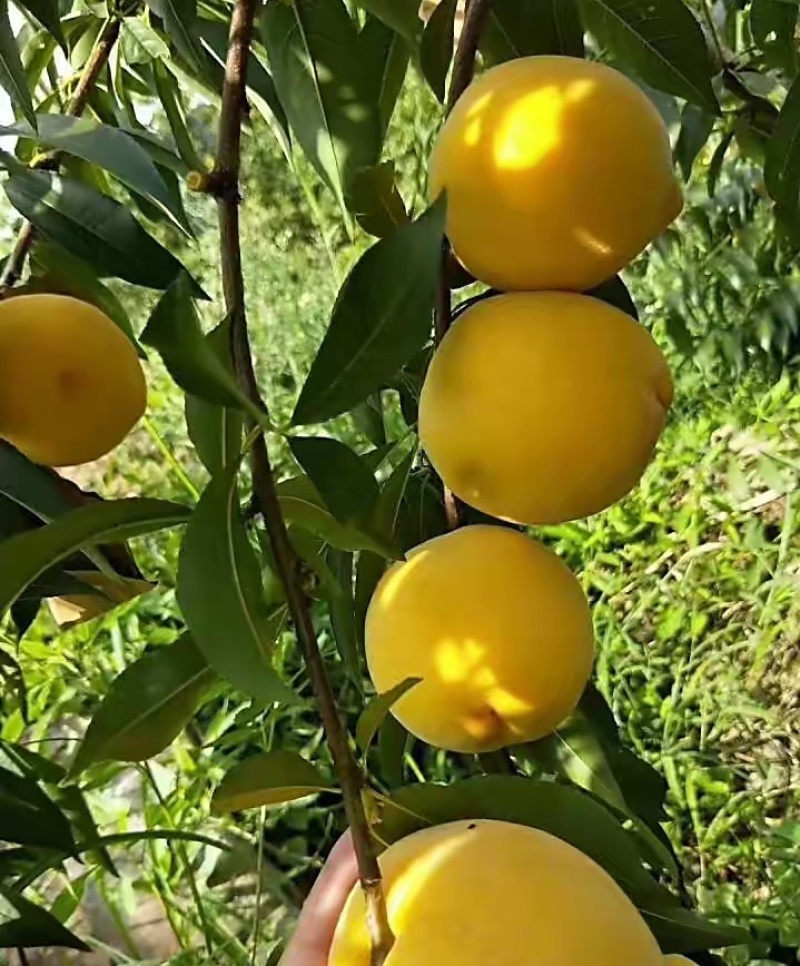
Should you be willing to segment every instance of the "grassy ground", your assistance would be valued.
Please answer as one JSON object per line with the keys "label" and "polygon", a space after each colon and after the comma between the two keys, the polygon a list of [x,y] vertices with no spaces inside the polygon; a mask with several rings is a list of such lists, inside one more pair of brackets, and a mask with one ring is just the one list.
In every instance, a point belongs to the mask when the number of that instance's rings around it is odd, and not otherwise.
{"label": "grassy ground", "polygon": [[[800,462],[800,398],[789,375],[777,380],[753,373],[743,383],[716,382],[676,357],[677,403],[664,438],[640,488],[622,504],[587,522],[549,529],[545,534],[579,572],[593,600],[599,651],[597,677],[632,745],[662,771],[669,784],[670,833],[686,866],[687,881],[706,910],[737,919],[765,914],[780,918],[784,943],[800,943],[796,903],[800,882],[792,857],[792,843],[800,841],[797,707],[800,703],[798,577],[800,550],[797,497]],[[210,788],[243,741],[268,747],[274,738],[302,750],[316,749],[322,739],[314,718],[303,712],[261,714],[222,697],[202,713],[194,738],[181,740],[163,759],[144,771],[107,766],[93,771],[93,804],[106,829],[173,825],[238,836],[237,866],[213,870],[215,855],[207,849],[151,843],[127,858],[121,883],[105,877],[90,886],[105,899],[133,962],[146,955],[121,926],[139,894],[155,893],[167,911],[179,945],[193,946],[198,929],[210,938],[214,962],[246,962],[254,909],[253,889],[234,874],[252,870],[258,815],[235,827],[207,817]],[[245,272],[260,375],[276,415],[285,414],[325,325],[337,283],[352,258],[326,208],[317,219],[307,216],[310,187],[286,182],[273,151],[257,148],[244,217]],[[162,582],[159,590],[105,618],[57,638],[45,613],[20,648],[34,724],[24,735],[60,754],[69,747],[108,681],[148,645],[175,638],[181,626],[171,586],[178,538],[171,536],[140,542],[140,560],[147,575]],[[188,446],[179,395],[156,363],[151,366],[149,419],[110,459],[80,475],[81,481],[108,495],[145,494],[192,500],[205,479]],[[336,817],[325,801],[313,809],[290,808],[266,817],[266,856],[260,868],[265,894],[260,925],[264,956],[289,921],[332,836]],[[213,213],[198,200],[195,215],[207,228],[189,261],[215,293]],[[409,124],[403,149],[409,184],[426,129]],[[17,738],[25,727],[18,713],[5,716],[2,737]],[[282,642],[282,659],[290,672],[297,668],[288,634]],[[205,925],[191,891],[195,882],[202,891]],[[637,292],[641,300],[650,299],[647,276]],[[443,756],[436,765],[444,775],[453,767]],[[136,304],[137,322],[142,323],[147,304]],[[170,961],[194,961],[188,952]]]}

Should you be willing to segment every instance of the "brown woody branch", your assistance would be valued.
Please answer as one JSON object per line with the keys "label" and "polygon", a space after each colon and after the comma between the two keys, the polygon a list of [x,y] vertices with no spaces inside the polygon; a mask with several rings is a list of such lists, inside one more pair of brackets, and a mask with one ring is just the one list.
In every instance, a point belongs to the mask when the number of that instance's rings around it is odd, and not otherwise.
{"label": "brown woody branch", "polygon": [[[119,19],[110,19],[104,26],[99,35],[89,58],[84,66],[76,87],[66,107],[66,114],[77,117],[83,113],[95,84],[107,64],[112,50],[119,36],[121,25]],[[34,233],[32,224],[26,221],[20,230],[11,253],[0,276],[0,294],[16,283],[22,273],[26,259],[32,245]],[[32,163],[31,168],[49,168],[57,165],[59,153],[42,155]]]}
{"label": "brown woody branch", "polygon": [[[283,583],[289,610],[297,634],[341,789],[355,848],[360,879],[365,896],[373,966],[381,966],[394,942],[388,920],[380,873],[362,800],[363,775],[353,755],[345,726],[340,717],[313,626],[310,601],[303,588],[299,561],[289,540],[279,501],[265,439],[258,435],[252,449],[254,498],[265,524],[275,564]],[[257,0],[237,0],[232,16],[218,136],[218,149],[213,179],[228,189],[217,193],[223,287],[227,311],[231,322],[231,347],[236,374],[242,388],[257,406],[266,409],[258,388],[249,341],[241,263],[238,184],[240,179],[241,129],[246,103],[246,74]]]}
{"label": "brown woody branch", "polygon": [[[490,0],[467,0],[463,27],[455,54],[447,105],[447,113],[451,111],[458,99],[473,80],[479,39],[490,10]],[[449,242],[445,237],[442,247],[440,269],[434,320],[435,346],[439,345],[452,324],[452,312],[450,279],[452,274],[453,255]],[[443,492],[445,511],[449,528],[454,529],[460,525],[461,510],[457,497],[443,483]]]}

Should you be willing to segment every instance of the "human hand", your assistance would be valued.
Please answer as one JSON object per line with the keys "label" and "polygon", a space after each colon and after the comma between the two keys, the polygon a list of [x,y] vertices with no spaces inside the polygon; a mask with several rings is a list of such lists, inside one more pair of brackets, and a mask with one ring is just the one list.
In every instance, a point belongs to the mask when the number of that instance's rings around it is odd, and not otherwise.
{"label": "human hand", "polygon": [[351,835],[348,830],[336,843],[303,906],[295,933],[289,943],[280,962],[280,966],[327,966],[328,957],[337,923],[351,889],[358,879],[357,866]]}

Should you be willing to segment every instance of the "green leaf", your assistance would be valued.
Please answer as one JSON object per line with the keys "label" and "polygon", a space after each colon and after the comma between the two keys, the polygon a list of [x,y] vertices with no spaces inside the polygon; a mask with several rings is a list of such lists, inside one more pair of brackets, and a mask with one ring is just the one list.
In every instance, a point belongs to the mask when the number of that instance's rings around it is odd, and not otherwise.
{"label": "green leaf", "polygon": [[189,516],[189,509],[178,504],[146,498],[132,498],[113,501],[97,501],[78,508],[58,517],[43,527],[11,537],[0,544],[0,613],[4,612],[19,596],[24,589],[51,566],[70,554],[82,549],[84,545],[127,539],[185,523]]}
{"label": "green leaf", "polygon": [[764,169],[764,181],[768,192],[777,204],[796,216],[800,196],[800,77],[792,85],[783,103],[771,137],[768,141]]}
{"label": "green leaf", "polygon": [[178,260],[148,233],[122,205],[82,182],[42,171],[13,174],[4,185],[10,203],[45,236],[93,266],[103,276],[117,277],[145,287],[159,289],[167,288],[184,268]]}
{"label": "green leaf", "polygon": [[602,46],[608,48],[623,66],[633,71],[653,87],[684,98],[714,114],[719,114],[720,110],[711,82],[715,72],[701,28],[694,15],[681,0],[601,0],[581,0],[584,22]]}
{"label": "green leaf", "polygon": [[322,497],[326,506],[342,524],[370,522],[379,494],[379,488],[374,476],[362,461],[349,447],[335,439],[324,437],[293,437],[288,441],[293,454]]}
{"label": "green leaf", "polygon": [[326,554],[326,559],[339,587],[339,593],[329,599],[328,605],[332,629],[338,650],[348,672],[359,691],[363,693],[363,677],[361,669],[361,655],[354,613],[353,562],[353,553],[328,547]]}
{"label": "green leaf", "polygon": [[53,793],[56,801],[70,822],[74,833],[79,842],[78,849],[82,851],[91,851],[94,859],[104,869],[117,878],[119,874],[108,851],[100,841],[100,834],[84,795],[77,785],[69,784],[61,784],[54,789]]}
{"label": "green leaf", "polygon": [[795,29],[800,9],[796,3],[788,3],[783,0],[753,0],[750,10],[750,26],[754,40],[764,52],[768,66],[781,68],[791,74],[797,73],[798,58],[795,40]]}
{"label": "green leaf", "polygon": [[76,754],[70,773],[75,776],[92,764],[107,760],[130,762],[143,761],[153,757],[168,747],[191,718],[204,691],[213,680],[213,673],[190,637],[185,635],[175,643],[149,652],[129,666],[112,682],[104,699],[94,714]]}
{"label": "green leaf", "polygon": [[376,17],[369,17],[360,34],[365,62],[370,75],[370,82],[375,92],[382,138],[384,138],[387,130],[405,79],[410,59],[410,48],[401,36]]}
{"label": "green leaf", "polygon": [[356,566],[356,577],[354,601],[355,621],[360,647],[363,651],[364,645],[366,614],[371,600],[377,586],[386,568],[386,563],[383,556],[367,551],[360,551]]}
{"label": "green leaf", "polygon": [[444,104],[446,93],[446,81],[454,49],[454,32],[457,0],[442,0],[434,9],[425,27],[420,44],[420,64],[425,78],[439,101]]}
{"label": "green leaf", "polygon": [[396,186],[394,162],[385,161],[375,166],[363,169],[354,177],[347,195],[347,204],[357,223],[367,232],[380,238],[386,237],[398,227],[407,224],[409,220],[403,200]]}
{"label": "green leaf", "polygon": [[19,48],[10,23],[7,0],[0,0],[0,85],[8,94],[14,105],[20,109],[30,124],[35,128],[36,120],[31,95],[20,58]]}
{"label": "green leaf", "polygon": [[584,294],[604,302],[616,308],[635,319],[639,320],[638,310],[626,285],[620,276],[615,276]]}
{"label": "green leaf", "polygon": [[55,114],[39,114],[37,118],[38,125],[36,130],[22,124],[0,126],[0,134],[8,134],[35,140],[43,147],[66,152],[101,167],[129,188],[171,214],[177,223],[181,223],[182,215],[150,156],[139,143],[126,132],[118,128],[103,124],[90,118],[78,118]]}
{"label": "green leaf", "polygon": [[142,17],[126,17],[123,21],[121,38],[120,42],[126,62],[133,65],[168,58],[170,53],[168,45],[156,31]]}
{"label": "green leaf", "polygon": [[287,522],[295,524],[319,536],[333,547],[346,551],[371,550],[383,556],[394,556],[392,549],[376,537],[363,533],[354,525],[344,525],[338,522],[327,507],[311,480],[306,476],[298,476],[280,482],[276,487],[283,514]]}
{"label": "green leaf", "polygon": [[356,728],[356,742],[361,751],[366,753],[377,731],[395,703],[422,680],[422,678],[408,677],[390,690],[372,698],[360,716]]}
{"label": "green leaf", "polygon": [[421,33],[423,25],[419,17],[420,4],[415,0],[356,0],[357,4],[366,11],[390,27],[407,41],[411,46],[415,45]]}
{"label": "green leaf", "polygon": [[66,44],[61,25],[59,5],[58,0],[18,0],[18,5],[23,8],[34,17],[57,42],[64,49]]}
{"label": "green leaf", "polygon": [[480,50],[489,66],[520,57],[536,55],[561,55],[579,57],[584,57],[583,27],[575,0],[493,0],[488,19],[480,40]]}
{"label": "green leaf", "polygon": [[189,67],[198,74],[202,72],[204,60],[202,51],[196,38],[197,30],[197,0],[145,0],[146,4],[162,21],[166,32]]}
{"label": "green leaf", "polygon": [[382,141],[382,134],[373,80],[364,58],[359,34],[342,0],[293,0],[289,3],[267,3],[261,15],[262,33],[279,98],[298,141],[307,157],[333,192],[346,216],[345,194],[352,177],[360,169],[378,163]]}
{"label": "green leaf", "polygon": [[35,240],[30,257],[32,276],[27,285],[34,291],[53,292],[68,295],[93,304],[107,315],[133,343],[142,356],[142,351],[138,344],[128,315],[122,303],[112,290],[103,284],[89,265],[62,247],[44,240]]}
{"label": "green leaf", "polygon": [[322,776],[314,765],[296,753],[286,750],[279,750],[263,753],[241,761],[229,771],[213,794],[211,805],[214,813],[227,813],[267,805],[283,804],[322,791],[332,791],[330,783]]}
{"label": "green leaf", "polygon": [[640,908],[644,919],[656,937],[664,954],[688,954],[728,946],[748,944],[750,937],[748,931],[737,926],[716,924],[702,917],[681,905],[677,899],[662,889],[658,894],[649,898]]}
{"label": "green leaf", "polygon": [[585,789],[623,813],[628,813],[627,805],[607,760],[601,743],[595,734],[590,722],[580,710],[576,710],[567,722],[546,737],[524,746],[525,756],[529,755],[551,774],[563,774],[578,786]]}
{"label": "green leaf", "polygon": [[196,644],[212,668],[223,678],[252,698],[267,703],[296,700],[294,693],[279,677],[272,665],[269,652],[282,622],[268,613],[257,559],[248,538],[238,503],[237,482],[238,462],[234,462],[208,484],[187,526],[179,558],[177,582],[177,599]]}
{"label": "green leaf", "polygon": [[19,893],[5,886],[0,886],[0,896],[15,909],[18,915],[17,919],[11,919],[0,924],[0,948],[28,948],[57,947],[74,949],[84,952],[91,952],[90,947],[62,925],[51,913],[27,900]]}
{"label": "green leaf", "polygon": [[6,768],[0,767],[0,841],[8,843],[62,850],[68,852],[74,851],[75,844],[69,823],[59,808],[42,790],[32,777],[18,774]]}
{"label": "green leaf", "polygon": [[686,103],[682,111],[680,131],[674,151],[675,160],[679,166],[684,179],[688,183],[691,177],[692,169],[696,159],[705,146],[714,129],[715,119],[704,110],[691,103]]}
{"label": "green leaf", "polygon": [[177,150],[188,169],[202,171],[205,167],[196,150],[186,122],[185,113],[179,85],[176,79],[163,62],[153,64],[152,73],[154,86],[165,113]]}
{"label": "green leaf", "polygon": [[[212,476],[237,459],[241,453],[244,419],[240,409],[211,402],[187,392],[185,400],[185,413],[188,432],[199,457]],[[206,342],[232,376],[233,368],[229,346],[230,322],[226,319],[205,337]]]}
{"label": "green leaf", "polygon": [[293,417],[295,424],[322,422],[350,408],[391,380],[398,371],[425,343],[429,336],[439,270],[445,206],[443,196],[416,221],[400,228],[374,245],[359,259],[340,290],[328,330],[301,392]]}
{"label": "green leaf", "polygon": [[[707,179],[707,189],[709,196],[713,197],[715,195],[717,186],[727,152],[730,147],[736,132],[732,129],[725,133],[719,142],[713,154],[709,165]],[[765,182],[766,180],[766,169],[765,171]],[[769,164],[769,157],[766,162]]]}
{"label": "green leaf", "polygon": [[230,366],[225,363],[203,333],[192,296],[189,276],[182,272],[167,289],[155,307],[141,336],[141,342],[157,350],[173,378],[182,389],[210,403],[244,410],[256,421],[263,424],[266,417],[239,388]]}

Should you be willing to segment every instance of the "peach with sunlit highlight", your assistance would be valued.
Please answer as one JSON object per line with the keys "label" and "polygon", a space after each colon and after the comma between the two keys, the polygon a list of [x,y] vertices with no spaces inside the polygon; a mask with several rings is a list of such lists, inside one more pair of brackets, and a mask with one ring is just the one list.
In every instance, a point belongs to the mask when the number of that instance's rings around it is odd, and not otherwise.
{"label": "peach with sunlit highlight", "polygon": [[419,406],[419,433],[424,449],[447,486],[461,499],[489,515],[528,524],[552,524],[594,514],[625,496],[639,480],[651,457],[672,402],[673,386],[668,364],[647,329],[620,310],[593,298],[573,293],[509,293],[477,302],[459,316],[436,351],[425,379]]}
{"label": "peach with sunlit highlight", "polygon": [[464,92],[440,132],[431,158],[430,187],[432,198],[447,190],[447,233],[457,256],[475,277],[500,290],[588,290],[620,271],[679,215],[683,196],[673,172],[669,134],[656,108],[632,81],[604,64],[569,57],[541,56],[516,59],[488,70]]}
{"label": "peach with sunlit highlight", "polygon": [[[567,843],[543,831],[507,822],[480,819],[457,821],[416,832],[391,845],[379,860],[384,878],[389,922],[396,940],[387,962],[393,966],[530,966],[534,963],[579,966],[597,962],[603,966],[662,966],[662,955],[654,936],[629,898],[609,875],[591,859]],[[370,966],[370,947],[364,896],[356,885],[338,924],[327,966]]]}
{"label": "peach with sunlit highlight", "polygon": [[468,526],[427,542],[410,551],[406,560],[393,565],[381,580],[370,603],[366,625],[366,652],[370,675],[377,691],[385,693],[408,678],[421,678],[392,708],[392,712],[411,733],[436,746],[461,752],[480,752],[535,739],[549,733],[573,710],[588,679],[593,657],[593,632],[588,603],[577,579],[556,555],[523,534],[502,526]]}

